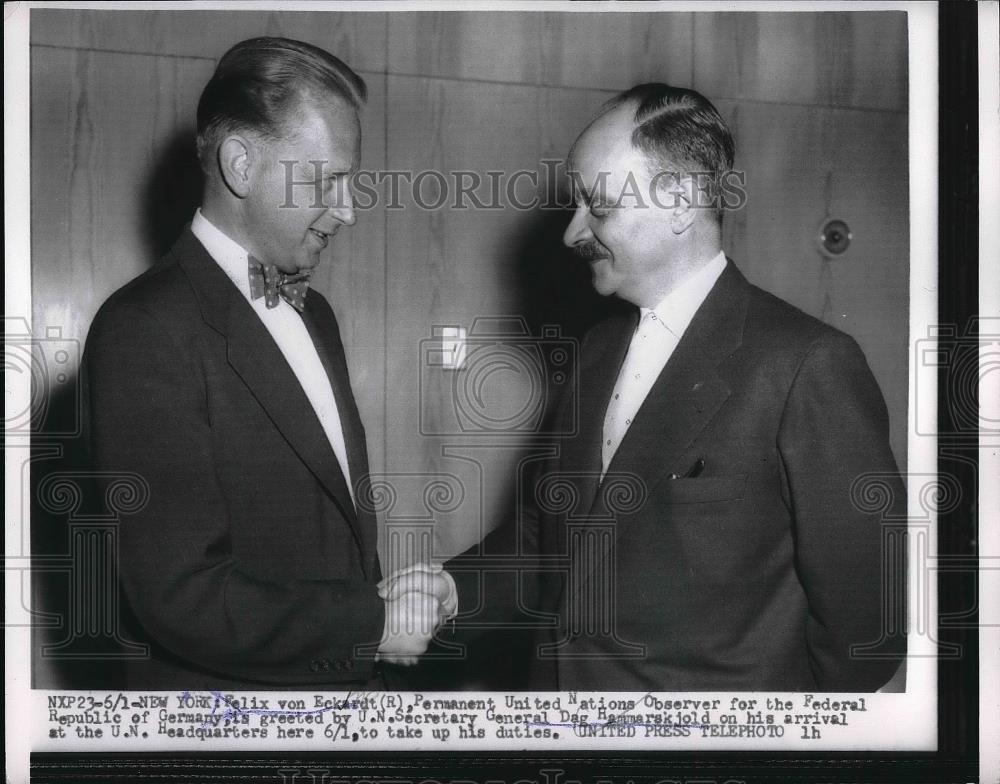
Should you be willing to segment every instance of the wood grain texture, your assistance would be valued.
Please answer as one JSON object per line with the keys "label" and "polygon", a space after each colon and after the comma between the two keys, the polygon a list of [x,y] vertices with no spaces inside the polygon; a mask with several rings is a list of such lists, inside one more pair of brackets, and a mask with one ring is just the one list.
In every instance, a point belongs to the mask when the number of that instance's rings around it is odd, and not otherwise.
{"label": "wood grain texture", "polygon": [[[895,452],[905,459],[908,274],[905,15],[897,13],[782,14],[514,13],[120,12],[35,9],[32,13],[32,196],[33,310],[36,323],[63,327],[65,335],[82,341],[93,314],[105,297],[156,259],[194,208],[188,182],[195,104],[218,56],[236,40],[260,34],[290,35],[328,48],[363,73],[372,93],[363,121],[363,169],[442,172],[539,171],[541,159],[559,160],[602,102],[619,90],[648,79],[694,85],[715,102],[732,127],[751,198],[744,208],[726,215],[725,248],[752,280],[858,338],[890,404]],[[484,476],[508,478],[519,453],[516,439],[480,450],[477,465],[442,456],[449,439],[421,434],[421,405],[430,428],[443,428],[456,391],[440,372],[421,387],[422,342],[436,324],[470,325],[478,315],[522,315],[533,332],[552,322],[574,337],[607,305],[589,290],[589,276],[560,246],[567,211],[502,209],[418,208],[403,188],[403,209],[388,209],[385,185],[381,201],[334,241],[314,282],[331,299],[340,320],[374,470],[460,474],[476,512],[471,517],[464,506],[437,521],[439,552],[453,552],[479,536],[472,518],[492,525],[504,516],[513,480],[484,487]],[[826,263],[816,251],[815,235],[826,212],[851,224],[855,241],[845,258]],[[496,388],[514,397],[524,390],[510,376]],[[462,435],[458,442],[489,442],[491,437]],[[425,195],[433,197],[434,180],[425,176]],[[526,182],[517,195],[532,195]]]}
{"label": "wood grain texture", "polygon": [[37,9],[30,11],[31,44],[63,47],[216,59],[238,41],[257,36],[282,36],[304,41],[327,49],[356,70],[385,71],[386,16],[382,13],[360,13],[283,11],[187,10],[154,11]]}
{"label": "wood grain texture", "polygon": [[694,15],[694,87],[714,100],[724,98],[851,108],[866,108],[905,111],[907,104],[907,32],[905,12],[833,12],[827,13],[703,13]]}
{"label": "wood grain texture", "polygon": [[389,67],[393,74],[594,89],[621,90],[640,82],[661,80],[689,84],[692,74],[692,15],[687,13],[453,12],[390,13],[389,18]]}
{"label": "wood grain texture", "polygon": [[194,110],[201,87],[212,71],[212,64],[202,60],[42,48],[32,51],[32,265],[33,315],[36,323],[63,327],[65,336],[82,341],[98,307],[111,292],[149,267],[163,251],[169,224],[189,220],[191,205],[183,202],[197,173],[194,157]]}
{"label": "wood grain texture", "polygon": [[[428,367],[421,349],[435,325],[460,325],[470,329],[478,316],[523,316],[531,328],[538,321],[552,322],[539,298],[539,245],[561,252],[560,236],[568,218],[561,210],[515,210],[504,190],[498,209],[422,209],[413,195],[403,198],[404,209],[387,211],[389,414],[387,425],[393,445],[389,460],[390,470],[457,471],[456,461],[441,457],[444,445],[474,441],[519,443],[515,436],[453,431],[452,438],[435,436],[453,425],[456,396],[473,377]],[[491,203],[488,172],[499,172],[506,180],[516,171],[537,172],[542,158],[564,156],[575,136],[610,93],[572,91],[500,84],[490,85],[394,76],[389,78],[389,166],[395,168],[443,173],[450,180],[456,171],[476,172],[486,183],[475,192],[486,203]],[[495,489],[500,496],[482,499],[473,474],[466,508],[437,519],[441,550],[451,553],[471,543],[479,528],[470,521],[477,520],[488,528],[498,523],[514,486]],[[530,396],[526,376],[513,372],[495,374],[486,385],[497,414],[513,410]],[[519,454],[508,447],[481,450],[477,459],[484,475],[510,477]],[[527,202],[530,189],[518,189],[517,198]],[[486,520],[469,510],[486,509]]]}
{"label": "wood grain texture", "polygon": [[[909,255],[907,148],[907,117],[889,112],[822,110],[746,103],[739,108],[739,167],[746,170],[748,195],[745,216],[726,216],[739,222],[743,253],[733,253],[735,261],[753,282],[854,337],[862,347],[889,405],[893,448],[900,466],[906,463],[908,355]],[[817,236],[825,217],[846,220],[854,236],[846,254],[829,261],[818,250]]]}
{"label": "wood grain texture", "polygon": [[[747,217],[749,211],[744,204],[744,208],[725,210],[723,220],[723,247],[728,255],[733,259],[745,258],[747,254]],[[736,149],[735,171],[744,173],[745,169],[741,164],[743,149],[741,102],[726,99],[712,101],[727,124],[735,141]]]}

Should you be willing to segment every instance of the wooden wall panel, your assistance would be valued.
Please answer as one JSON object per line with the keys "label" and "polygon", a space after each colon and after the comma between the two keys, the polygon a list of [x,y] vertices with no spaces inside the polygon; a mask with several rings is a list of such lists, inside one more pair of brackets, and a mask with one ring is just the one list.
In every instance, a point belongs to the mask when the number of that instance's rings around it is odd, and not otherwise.
{"label": "wooden wall panel", "polygon": [[[388,316],[389,383],[387,428],[392,446],[388,462],[392,471],[454,472],[459,468],[440,454],[444,444],[467,443],[473,436],[442,438],[426,435],[427,428],[436,432],[451,420],[453,372],[423,368],[425,383],[421,387],[421,340],[430,339],[434,325],[462,325],[469,329],[477,316],[528,316],[536,293],[531,290],[538,242],[557,242],[568,218],[560,210],[517,210],[504,200],[501,209],[425,210],[412,197],[404,199],[405,209],[387,212]],[[542,157],[563,156],[580,129],[609,94],[596,91],[560,90],[391,76],[389,82],[390,167],[450,174],[459,170],[503,172],[506,177],[519,170],[536,171]],[[476,489],[470,485],[468,505],[451,518],[438,517],[440,545],[447,553],[471,544],[478,534],[467,509],[478,509]],[[480,452],[485,474],[510,477],[518,454],[504,447]],[[481,499],[487,528],[506,510],[504,497]],[[522,399],[521,379],[508,377],[510,399]],[[502,378],[491,381],[493,390],[502,389]],[[489,186],[478,191],[485,201]],[[421,434],[421,405],[426,432]],[[475,474],[462,478],[475,484]],[[497,436],[484,438],[495,445]]]}
{"label": "wooden wall panel", "polygon": [[[745,258],[747,254],[747,223],[748,207],[744,205],[739,208],[728,210],[723,214],[723,249],[733,259]],[[714,104],[727,124],[734,139],[737,153],[734,167],[737,172],[745,170],[741,165],[744,143],[741,125],[741,103],[730,99],[712,99]]]}
{"label": "wooden wall panel", "polygon": [[696,14],[694,24],[694,87],[712,99],[727,98],[772,102],[859,108],[872,108],[901,111],[907,108],[907,33],[905,12],[836,13],[716,13]]}
{"label": "wooden wall panel", "polygon": [[155,11],[35,9],[30,12],[31,44],[76,48],[208,58],[214,61],[235,43],[250,37],[266,35],[289,37],[326,48],[356,70],[384,71],[385,67],[386,33],[386,15],[382,13],[359,13],[275,11],[191,10]]}
{"label": "wooden wall panel", "polygon": [[185,189],[172,176],[171,165],[194,165],[194,112],[201,88],[213,66],[205,60],[42,48],[32,51],[32,262],[33,316],[36,324],[64,326],[64,335],[82,341],[98,307],[110,293],[153,263],[161,251],[166,214],[191,208],[179,202]]}
{"label": "wooden wall panel", "polygon": [[[35,9],[32,13],[34,315],[39,323],[60,325],[81,341],[94,311],[112,290],[142,270],[164,247],[176,219],[190,196],[181,185],[198,96],[218,56],[235,41],[257,34],[291,35],[328,48],[363,73],[373,93],[364,121],[363,169],[536,171],[542,158],[560,159],[600,104],[620,89],[652,79],[695,85],[717,104],[736,135],[739,165],[748,170],[750,202],[725,218],[725,247],[753,280],[859,338],[893,410],[893,447],[905,457],[907,264],[906,115],[906,28],[903,14],[717,14],[529,13],[118,12]],[[387,209],[384,199],[334,242],[315,282],[333,302],[341,321],[360,408],[367,427],[373,470],[458,473],[471,484],[479,480],[440,454],[448,440],[420,435],[422,339],[438,324],[470,325],[476,315],[525,315],[532,329],[555,322],[575,336],[604,304],[589,289],[589,274],[561,250],[561,235],[569,216],[565,210],[459,210]],[[855,229],[854,246],[843,260],[823,263],[813,241],[827,205]],[[437,525],[442,552],[454,552],[479,535],[463,508]],[[450,380],[439,374],[424,391],[432,422],[440,425],[451,404]],[[509,486],[475,499],[476,516],[492,525],[504,514]],[[495,476],[508,476],[516,452],[492,446],[480,462]]]}
{"label": "wooden wall panel", "polygon": [[[752,281],[856,338],[861,346],[890,406],[893,448],[901,467],[906,461],[908,357],[909,245],[907,151],[907,120],[904,114],[863,111],[825,110],[746,103],[740,109],[740,155],[738,166],[746,169],[748,193],[744,234],[745,256],[734,258]],[[853,241],[845,255],[826,262],[815,240],[826,215],[846,221],[853,232]]]}
{"label": "wooden wall panel", "polygon": [[640,82],[661,80],[690,83],[692,72],[692,19],[689,13],[645,13],[426,12],[389,14],[389,68],[395,74],[599,89],[621,90]]}

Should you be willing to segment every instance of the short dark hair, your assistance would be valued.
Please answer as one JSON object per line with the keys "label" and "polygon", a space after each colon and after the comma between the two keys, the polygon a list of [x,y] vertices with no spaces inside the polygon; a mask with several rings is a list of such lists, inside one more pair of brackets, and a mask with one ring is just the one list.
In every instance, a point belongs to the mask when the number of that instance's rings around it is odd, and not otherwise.
{"label": "short dark hair", "polygon": [[367,97],[367,88],[364,81],[342,61],[326,51],[310,44],[285,38],[259,37],[240,42],[227,51],[220,60],[212,77],[202,92],[197,111],[197,140],[198,154],[203,168],[209,168],[218,145],[227,134],[239,131],[252,131],[268,139],[281,138],[287,131],[287,122],[306,99],[316,100],[322,92],[336,95],[357,110]]}
{"label": "short dark hair", "polygon": [[632,144],[644,152],[657,167],[676,167],[683,172],[707,172],[711,174],[710,196],[716,205],[716,215],[721,218],[722,210],[718,185],[721,177],[733,169],[735,146],[729,128],[713,104],[697,91],[668,85],[663,83],[649,83],[638,85],[617,95],[605,104],[602,113],[633,102],[636,106],[634,118],[637,125],[632,134]]}

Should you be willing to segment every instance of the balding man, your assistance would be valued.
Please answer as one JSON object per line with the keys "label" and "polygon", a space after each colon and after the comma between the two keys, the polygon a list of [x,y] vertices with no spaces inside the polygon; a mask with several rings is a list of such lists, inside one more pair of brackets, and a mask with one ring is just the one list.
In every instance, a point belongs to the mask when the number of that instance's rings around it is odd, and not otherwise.
{"label": "balding man", "polygon": [[[871,691],[885,684],[899,665],[905,641],[884,629],[886,593],[902,584],[900,566],[883,558],[881,517],[853,502],[854,481],[877,475],[897,517],[905,512],[904,494],[889,443],[888,411],[863,355],[853,339],[750,284],[722,251],[721,207],[739,200],[731,189],[734,146],[729,130],[714,106],[696,91],[646,83],[612,99],[572,145],[568,166],[575,178],[576,208],[563,240],[590,269],[596,291],[631,303],[632,312],[595,325],[581,344],[578,396],[558,410],[554,432],[576,434],[559,442],[559,455],[541,466],[521,496],[533,501],[524,512],[517,553],[533,554],[544,577],[538,591],[525,569],[523,606],[558,617],[558,628],[534,651],[539,665],[556,664],[551,688],[589,690],[692,690]],[[477,579],[467,559],[456,577],[464,606],[476,605]],[[480,620],[503,619],[491,604],[504,604],[488,591]]]}

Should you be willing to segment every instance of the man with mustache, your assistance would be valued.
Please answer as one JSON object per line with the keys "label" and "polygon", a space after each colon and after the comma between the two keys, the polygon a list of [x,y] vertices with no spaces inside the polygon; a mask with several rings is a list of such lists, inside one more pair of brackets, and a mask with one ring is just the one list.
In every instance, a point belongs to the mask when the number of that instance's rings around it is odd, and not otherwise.
{"label": "man with mustache", "polygon": [[[572,145],[568,167],[574,175],[577,206],[563,239],[590,266],[596,292],[632,303],[633,311],[592,327],[581,346],[577,412],[569,397],[557,411],[554,432],[574,434],[559,442],[558,455],[543,463],[522,496],[531,500],[516,531],[517,546],[489,545],[487,550],[533,554],[538,582],[523,559],[520,606],[559,620],[534,650],[540,687],[578,690],[688,690],[872,691],[886,684],[900,663],[906,640],[885,627],[887,594],[900,590],[902,570],[883,553],[882,514],[905,518],[905,495],[888,441],[888,417],[881,393],[855,340],[750,284],[723,252],[721,226],[725,179],[733,168],[734,144],[729,130],[713,105],[696,91],[646,83],[612,99]],[[473,606],[486,585],[481,623],[509,618],[513,595],[495,596],[470,559],[454,565],[464,606]],[[864,477],[877,477],[890,505],[876,511],[855,500]],[[543,666],[556,665],[547,681]]]}
{"label": "man with mustache", "polygon": [[365,431],[358,414],[336,318],[326,299],[307,284],[332,236],[355,222],[350,180],[359,166],[361,132],[358,114],[367,94],[364,81],[340,60],[310,44],[278,38],[256,38],[237,44],[222,57],[198,104],[198,152],[205,179],[202,205],[171,251],[148,271],[115,293],[101,309],[89,333],[84,368],[94,466],[110,473],[131,472],[148,485],[149,503],[120,524],[120,578],[126,600],[151,651],[150,659],[128,663],[127,680],[130,688],[192,689],[281,687],[378,688],[382,683],[375,659],[407,664],[425,649],[432,633],[456,606],[450,578],[427,566],[422,590],[399,593],[387,602],[380,596],[375,517],[356,490],[368,471]]}

